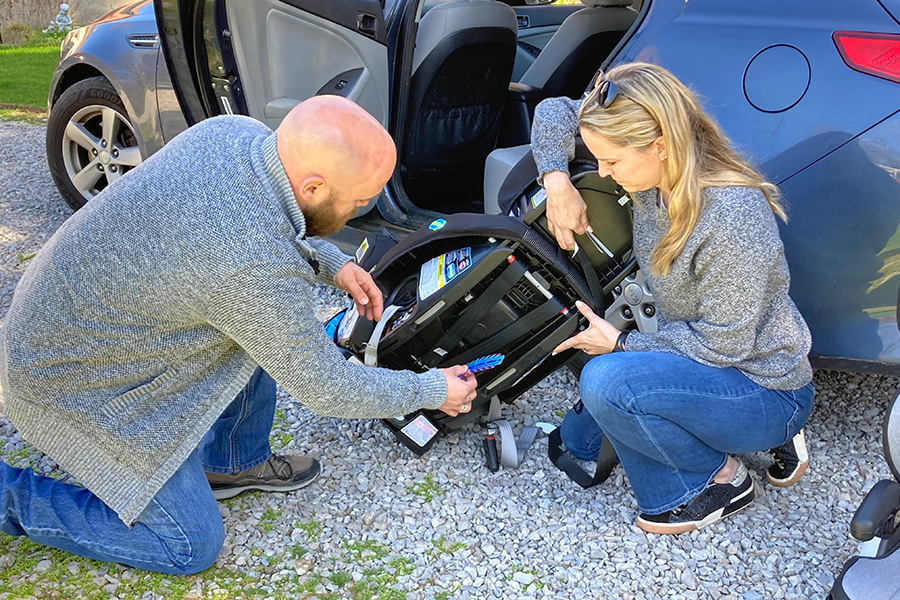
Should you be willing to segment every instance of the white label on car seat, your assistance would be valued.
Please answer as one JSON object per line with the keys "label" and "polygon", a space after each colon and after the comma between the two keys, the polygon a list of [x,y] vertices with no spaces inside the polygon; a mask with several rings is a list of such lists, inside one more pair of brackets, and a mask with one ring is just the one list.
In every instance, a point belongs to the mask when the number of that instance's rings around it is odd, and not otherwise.
{"label": "white label on car seat", "polygon": [[419,415],[400,430],[400,431],[422,448],[439,432],[435,426],[423,415]]}
{"label": "white label on car seat", "polygon": [[531,198],[531,203],[533,208],[536,208],[541,205],[545,202],[547,197],[547,193],[544,188],[540,188]]}
{"label": "white label on car seat", "polygon": [[419,300],[423,300],[441,289],[461,273],[471,266],[471,248],[467,247],[452,251],[434,258],[423,264],[420,270],[418,289]]}
{"label": "white label on car seat", "polygon": [[357,250],[355,255],[357,264],[361,263],[362,259],[366,252],[369,246],[368,243],[368,239],[364,238]]}

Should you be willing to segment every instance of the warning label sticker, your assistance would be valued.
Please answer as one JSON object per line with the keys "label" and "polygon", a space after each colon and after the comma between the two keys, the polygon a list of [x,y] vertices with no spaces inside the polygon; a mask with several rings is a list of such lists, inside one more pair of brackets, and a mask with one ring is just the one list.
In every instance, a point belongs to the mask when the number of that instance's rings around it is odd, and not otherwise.
{"label": "warning label sticker", "polygon": [[423,264],[420,270],[418,289],[419,300],[423,300],[441,289],[461,273],[471,266],[471,248],[466,247],[436,257]]}
{"label": "warning label sticker", "polygon": [[400,430],[420,447],[424,447],[438,432],[437,428],[423,415],[419,415]]}

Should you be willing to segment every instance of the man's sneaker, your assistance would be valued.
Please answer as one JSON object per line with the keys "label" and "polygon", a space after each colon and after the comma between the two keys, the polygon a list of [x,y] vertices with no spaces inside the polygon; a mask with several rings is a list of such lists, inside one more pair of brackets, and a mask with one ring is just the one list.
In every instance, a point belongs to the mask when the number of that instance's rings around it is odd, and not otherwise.
{"label": "man's sneaker", "polygon": [[681,506],[661,514],[655,515],[640,514],[637,520],[637,525],[646,532],[662,534],[674,534],[695,530],[708,525],[749,505],[754,499],[754,483],[745,466],[738,460],[738,469],[733,480],[727,483],[711,482],[704,491]]}
{"label": "man's sneaker", "polygon": [[774,457],[774,464],[769,467],[766,473],[766,479],[772,485],[780,487],[788,487],[798,482],[808,467],[809,463],[808,454],[803,429],[798,434],[782,446],[768,451]]}
{"label": "man's sneaker", "polygon": [[320,464],[314,459],[301,455],[281,455],[273,454],[268,460],[255,467],[233,474],[205,473],[209,482],[216,500],[228,499],[248,490],[287,492],[302,488],[313,482],[320,474]]}

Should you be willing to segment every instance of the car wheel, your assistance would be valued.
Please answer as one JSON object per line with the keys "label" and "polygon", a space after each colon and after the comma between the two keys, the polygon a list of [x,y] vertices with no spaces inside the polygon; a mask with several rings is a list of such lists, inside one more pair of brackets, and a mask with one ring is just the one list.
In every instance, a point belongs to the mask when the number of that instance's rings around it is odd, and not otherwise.
{"label": "car wheel", "polygon": [[63,92],[51,110],[48,121],[46,147],[49,167],[54,180],[64,199],[75,211],[124,174],[142,162],[142,158],[134,128],[128,117],[122,101],[114,88],[105,78],[95,77],[78,82]]}

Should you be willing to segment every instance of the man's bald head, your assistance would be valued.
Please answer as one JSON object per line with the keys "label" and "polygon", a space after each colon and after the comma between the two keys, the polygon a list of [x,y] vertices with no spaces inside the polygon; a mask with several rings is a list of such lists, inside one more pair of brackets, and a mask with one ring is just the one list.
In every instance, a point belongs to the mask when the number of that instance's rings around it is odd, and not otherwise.
{"label": "man's bald head", "polygon": [[[277,149],[298,203],[306,218],[309,235],[327,235],[336,224],[338,229],[354,213],[356,208],[378,194],[393,172],[396,160],[396,149],[390,136],[377,120],[352,101],[336,96],[316,96],[297,105],[283,120],[277,131]],[[330,215],[341,223],[316,223],[316,217],[324,218]]]}

